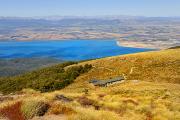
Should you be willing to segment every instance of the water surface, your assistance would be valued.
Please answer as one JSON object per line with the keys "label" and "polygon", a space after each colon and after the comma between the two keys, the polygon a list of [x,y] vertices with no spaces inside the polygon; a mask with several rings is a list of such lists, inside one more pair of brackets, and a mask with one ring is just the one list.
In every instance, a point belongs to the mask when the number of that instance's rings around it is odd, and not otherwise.
{"label": "water surface", "polygon": [[104,57],[120,55],[125,54],[148,51],[151,49],[139,48],[133,48],[118,46],[115,40],[67,40],[51,41],[35,40],[33,41],[4,41],[0,42],[0,58],[6,58],[10,59],[17,58],[22,58],[43,57],[50,57],[57,58],[63,60],[82,60],[100,58]]}

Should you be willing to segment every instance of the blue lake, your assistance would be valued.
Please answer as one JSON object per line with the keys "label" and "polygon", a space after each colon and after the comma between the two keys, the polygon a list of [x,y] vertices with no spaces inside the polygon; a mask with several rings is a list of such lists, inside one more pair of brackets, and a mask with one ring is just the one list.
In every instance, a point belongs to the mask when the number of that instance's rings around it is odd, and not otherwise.
{"label": "blue lake", "polygon": [[37,41],[1,41],[0,44],[0,58],[5,58],[9,59],[16,58],[21,58],[42,57],[50,57],[57,58],[63,60],[82,60],[99,58],[111,56],[133,53],[142,52],[151,50],[152,49],[137,48],[133,48],[118,46],[116,41],[114,40],[67,40],[51,41],[47,41],[39,40]]}

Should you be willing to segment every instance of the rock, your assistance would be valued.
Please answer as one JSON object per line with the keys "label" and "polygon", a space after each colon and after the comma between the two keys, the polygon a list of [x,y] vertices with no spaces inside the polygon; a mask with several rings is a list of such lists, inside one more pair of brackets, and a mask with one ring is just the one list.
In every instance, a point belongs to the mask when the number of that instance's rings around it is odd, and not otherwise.
{"label": "rock", "polygon": [[56,95],[55,99],[58,100],[62,101],[63,102],[72,102],[73,100],[73,99],[66,97],[63,95]]}

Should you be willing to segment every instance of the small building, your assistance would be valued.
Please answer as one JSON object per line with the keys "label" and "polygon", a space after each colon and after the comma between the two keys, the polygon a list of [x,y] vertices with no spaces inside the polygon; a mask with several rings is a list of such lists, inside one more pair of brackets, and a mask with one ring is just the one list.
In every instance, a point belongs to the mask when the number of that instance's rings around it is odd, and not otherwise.
{"label": "small building", "polygon": [[124,77],[116,77],[116,78],[105,80],[91,80],[88,82],[94,85],[94,86],[105,87],[106,87],[113,84],[123,82],[124,79],[125,81]]}

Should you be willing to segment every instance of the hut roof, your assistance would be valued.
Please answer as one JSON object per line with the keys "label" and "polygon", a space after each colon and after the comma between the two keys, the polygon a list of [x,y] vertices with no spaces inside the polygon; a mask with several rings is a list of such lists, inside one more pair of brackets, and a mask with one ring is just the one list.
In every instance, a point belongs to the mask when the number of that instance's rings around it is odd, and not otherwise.
{"label": "hut roof", "polygon": [[125,79],[122,77],[117,77],[112,79],[106,80],[92,80],[88,82],[91,83],[95,85],[95,86],[100,85],[107,85],[105,84],[115,82],[120,81]]}

